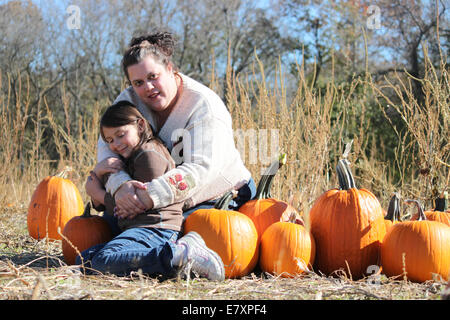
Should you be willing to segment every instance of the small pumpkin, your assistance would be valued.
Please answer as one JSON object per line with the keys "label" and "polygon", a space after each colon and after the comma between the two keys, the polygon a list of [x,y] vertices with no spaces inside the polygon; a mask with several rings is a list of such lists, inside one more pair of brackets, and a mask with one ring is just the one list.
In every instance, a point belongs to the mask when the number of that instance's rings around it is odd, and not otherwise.
{"label": "small pumpkin", "polygon": [[83,251],[95,245],[108,242],[112,239],[112,232],[107,222],[99,216],[93,215],[90,214],[91,206],[90,201],[86,206],[82,215],[74,217],[67,222],[62,233],[64,237],[62,239],[62,250],[65,261],[69,265],[75,264],[76,256]]}
{"label": "small pumpkin", "polygon": [[381,261],[384,273],[389,277],[397,277],[405,276],[410,280],[414,282],[422,282],[433,279],[433,274],[441,275],[443,279],[448,280],[450,265],[450,228],[440,222],[427,220],[420,202],[416,200],[405,200],[406,203],[415,203],[417,207],[419,219],[412,221],[405,221],[395,224],[387,233],[383,241],[381,249]]}
{"label": "small pumpkin", "polygon": [[60,240],[62,236],[58,233],[58,229],[63,230],[66,223],[73,217],[79,215],[83,212],[83,201],[80,192],[74,183],[65,177],[69,169],[66,169],[59,174],[54,176],[49,176],[43,179],[38,185],[32,195],[28,209],[27,218],[27,224],[29,235],[35,239],[39,240],[46,237],[53,240]]}
{"label": "small pumpkin", "polygon": [[260,245],[260,266],[263,271],[283,277],[293,277],[310,270],[314,261],[315,253],[315,243],[313,237],[307,229],[302,225],[292,221],[288,222],[280,221],[274,223],[267,228],[263,234]]}
{"label": "small pumpkin", "polygon": [[279,158],[272,163],[259,181],[255,197],[241,206],[238,211],[249,217],[254,223],[258,233],[259,240],[266,229],[272,224],[279,221],[289,221],[290,217],[294,214],[299,223],[302,223],[300,216],[296,209],[287,202],[273,198],[270,191],[274,176],[278,171],[286,162],[286,154],[281,154]]}
{"label": "small pumpkin", "polygon": [[401,221],[400,218],[400,198],[398,194],[399,193],[394,193],[390,200],[386,216],[384,218],[385,225],[386,227],[386,231],[387,231],[395,224]]}
{"label": "small pumpkin", "polygon": [[329,275],[338,270],[342,270],[350,277],[355,280],[363,277],[367,271],[368,266],[378,264],[380,246],[386,231],[382,209],[378,200],[372,192],[364,188],[358,189],[355,184],[353,176],[348,166],[349,162],[345,159],[340,159],[337,166],[337,172],[340,188],[331,189],[322,194],[314,203],[310,211],[311,232],[314,238],[316,246],[316,253],[314,265],[315,270]]}
{"label": "small pumpkin", "polygon": [[[434,210],[428,210],[423,212],[428,220],[441,222],[447,225],[448,226],[450,226],[450,211],[448,211],[447,202],[448,195],[447,192],[445,192],[435,200],[435,206]],[[412,216],[411,220],[417,220],[418,218],[418,214],[416,214]]]}
{"label": "small pumpkin", "polygon": [[207,246],[218,254],[221,258],[225,267],[225,276],[228,278],[238,278],[249,274],[257,264],[259,256],[258,235],[257,231],[251,219],[240,212],[226,209],[233,196],[232,192],[228,192],[217,202],[213,209],[198,209],[186,218],[184,226],[184,234],[194,230],[201,235]]}

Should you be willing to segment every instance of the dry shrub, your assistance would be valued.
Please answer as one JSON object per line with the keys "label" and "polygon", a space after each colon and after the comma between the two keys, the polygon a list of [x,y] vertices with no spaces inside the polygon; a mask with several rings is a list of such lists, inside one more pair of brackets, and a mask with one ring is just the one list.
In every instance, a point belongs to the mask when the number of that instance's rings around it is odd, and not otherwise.
{"label": "dry shrub", "polygon": [[[96,105],[92,107],[92,118],[79,114],[76,119],[70,118],[68,110],[68,99],[65,93],[65,84],[61,85],[62,98],[60,104],[49,106],[45,96],[39,97],[34,105],[30,102],[37,97],[31,97],[29,77],[19,75],[16,87],[12,87],[10,79],[0,79],[0,126],[1,130],[0,141],[0,162],[5,164],[0,173],[0,205],[26,207],[36,186],[44,177],[58,173],[63,168],[69,166],[74,170],[68,176],[78,187],[84,196],[83,180],[96,160],[96,148],[98,136],[98,127],[100,111],[102,106]],[[45,148],[46,145],[54,145],[58,154],[57,159],[51,157]],[[64,112],[64,119],[56,118],[53,113]],[[75,133],[72,128],[75,121],[78,129]],[[11,99],[13,90],[15,99]]]}
{"label": "dry shrub", "polygon": [[[448,190],[450,178],[450,113],[449,100],[450,92],[449,77],[446,58],[442,57],[438,71],[432,64],[428,56],[426,47],[424,47],[425,65],[423,79],[417,79],[405,72],[406,76],[395,72],[394,79],[384,78],[384,84],[370,82],[378,104],[386,119],[390,122],[398,140],[398,146],[394,163],[401,175],[399,180],[391,183],[398,191],[402,191],[405,197],[420,200],[429,208],[434,208],[434,199]],[[420,81],[424,96],[423,103],[419,103],[413,91],[412,81]],[[399,127],[393,123],[393,117],[400,117],[403,126]]]}

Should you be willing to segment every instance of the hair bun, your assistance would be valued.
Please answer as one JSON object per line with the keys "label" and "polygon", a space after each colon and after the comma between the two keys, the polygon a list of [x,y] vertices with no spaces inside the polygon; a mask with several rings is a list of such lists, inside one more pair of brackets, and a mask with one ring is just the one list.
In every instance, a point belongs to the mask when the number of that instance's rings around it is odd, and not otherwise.
{"label": "hair bun", "polygon": [[167,56],[171,56],[173,54],[175,42],[172,34],[168,32],[157,32],[155,33],[149,34],[137,37],[133,37],[130,42],[129,47],[144,45],[143,46],[150,44],[159,47]]}

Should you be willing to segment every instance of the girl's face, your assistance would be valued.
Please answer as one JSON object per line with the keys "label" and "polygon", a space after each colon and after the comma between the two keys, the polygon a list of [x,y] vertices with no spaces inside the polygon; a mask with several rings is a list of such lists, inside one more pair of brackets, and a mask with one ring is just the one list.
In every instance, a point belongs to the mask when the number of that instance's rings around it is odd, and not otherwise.
{"label": "girl's face", "polygon": [[134,65],[129,66],[127,70],[130,82],[135,91],[143,102],[151,109],[156,112],[170,111],[170,107],[174,104],[176,97],[178,88],[174,72],[170,63],[167,67],[156,61],[152,56],[147,56],[140,62]]}
{"label": "girl's face", "polygon": [[140,135],[143,131],[143,128],[137,124],[129,124],[124,126],[116,127],[102,127],[105,142],[107,143],[111,151],[122,156],[125,159],[129,157],[133,151],[140,141]]}

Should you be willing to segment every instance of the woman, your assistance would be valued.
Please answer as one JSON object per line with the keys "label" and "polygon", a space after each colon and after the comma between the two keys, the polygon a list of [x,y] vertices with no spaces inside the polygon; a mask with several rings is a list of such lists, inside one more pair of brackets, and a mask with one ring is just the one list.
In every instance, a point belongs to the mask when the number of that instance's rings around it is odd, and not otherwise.
{"label": "woman", "polygon": [[[98,166],[116,171],[109,177],[105,189],[115,197],[116,215],[119,219],[133,218],[149,207],[156,209],[183,201],[184,218],[199,208],[212,207],[215,200],[228,191],[233,189],[237,191],[237,195],[230,205],[230,209],[235,210],[254,196],[256,187],[250,173],[245,166],[234,143],[231,116],[220,97],[207,87],[178,71],[172,60],[174,40],[170,33],[157,33],[133,39],[122,60],[122,68],[131,86],[124,90],[115,101],[126,100],[134,104],[148,120],[154,131],[165,144],[176,162],[177,167],[146,184],[131,179],[128,174],[121,170],[122,163],[108,148],[101,138],[98,143]],[[136,194],[136,189],[146,189],[150,199],[145,205]]]}

